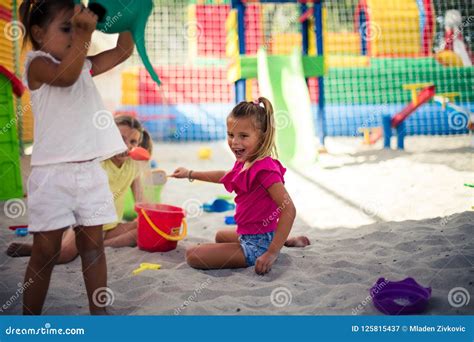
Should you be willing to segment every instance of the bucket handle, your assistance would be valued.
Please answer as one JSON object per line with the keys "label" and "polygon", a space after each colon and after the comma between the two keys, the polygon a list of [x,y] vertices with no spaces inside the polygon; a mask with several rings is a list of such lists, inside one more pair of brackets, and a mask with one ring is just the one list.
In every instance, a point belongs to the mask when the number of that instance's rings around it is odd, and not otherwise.
{"label": "bucket handle", "polygon": [[152,221],[149,217],[148,215],[142,207],[141,212],[141,213],[147,222],[153,229],[157,233],[164,238],[169,241],[179,241],[185,238],[187,234],[187,223],[185,218],[183,218],[182,223],[183,229],[180,235],[178,236],[173,236],[166,233],[160,230]]}

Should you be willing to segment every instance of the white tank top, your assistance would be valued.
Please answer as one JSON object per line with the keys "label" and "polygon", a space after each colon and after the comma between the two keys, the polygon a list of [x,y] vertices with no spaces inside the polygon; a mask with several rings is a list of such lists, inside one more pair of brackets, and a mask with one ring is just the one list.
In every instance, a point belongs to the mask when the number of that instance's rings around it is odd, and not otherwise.
{"label": "white tank top", "polygon": [[[30,89],[32,109],[34,116],[34,140],[31,164],[33,166],[97,159],[104,160],[127,149],[110,112],[107,112],[90,73],[92,65],[90,60],[86,59],[81,74],[78,79],[72,86],[66,87],[53,86],[46,84],[35,90]],[[27,76],[29,66],[32,60],[39,56],[49,58],[55,63],[61,63],[49,54],[42,51],[37,50],[27,53],[25,65],[24,84],[29,88]]]}

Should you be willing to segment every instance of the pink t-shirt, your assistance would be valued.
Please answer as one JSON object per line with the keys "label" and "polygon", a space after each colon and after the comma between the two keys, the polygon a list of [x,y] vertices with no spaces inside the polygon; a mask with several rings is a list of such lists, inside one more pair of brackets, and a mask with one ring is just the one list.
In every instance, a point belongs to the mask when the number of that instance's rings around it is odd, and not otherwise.
{"label": "pink t-shirt", "polygon": [[237,224],[237,234],[260,234],[274,231],[276,229],[280,213],[276,204],[270,196],[267,190],[271,185],[279,182],[284,183],[284,175],[286,170],[279,161],[270,157],[266,157],[257,161],[249,168],[243,171],[244,163],[240,162],[235,162],[233,169],[224,175],[220,181],[229,192],[235,191],[237,195],[235,199],[236,205],[236,209],[235,220]]}

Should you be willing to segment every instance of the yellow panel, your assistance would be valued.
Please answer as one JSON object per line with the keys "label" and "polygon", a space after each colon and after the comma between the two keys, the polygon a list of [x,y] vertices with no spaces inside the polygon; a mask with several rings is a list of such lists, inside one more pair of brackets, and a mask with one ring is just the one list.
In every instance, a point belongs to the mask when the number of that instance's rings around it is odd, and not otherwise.
{"label": "yellow panel", "polygon": [[400,56],[407,55],[419,55],[421,52],[421,34],[419,24],[419,12],[416,0],[367,0],[368,9],[370,14],[370,24],[369,22],[370,33],[371,55],[396,55]]}
{"label": "yellow panel", "polygon": [[344,54],[361,55],[361,50],[360,33],[344,32],[342,33],[328,33],[326,36],[325,51],[323,52],[330,54]]}
{"label": "yellow panel", "polygon": [[139,98],[138,94],[139,88],[139,67],[135,66],[127,69],[122,72],[122,105],[139,105]]}
{"label": "yellow panel", "polygon": [[235,82],[240,79],[241,79],[241,68],[240,63],[237,58],[236,60],[235,58],[234,62],[232,62],[228,69],[227,76],[227,78],[230,84],[231,83]]}
{"label": "yellow panel", "polygon": [[295,47],[301,47],[302,43],[302,38],[301,34],[297,33],[281,33],[272,35],[271,44],[271,54],[284,54],[288,55],[291,54]]}
{"label": "yellow panel", "polygon": [[[314,30],[314,19],[311,17],[308,22],[309,23],[308,28],[309,31],[308,36],[309,43],[308,50],[308,54],[313,56],[317,54],[316,47],[316,36]],[[325,52],[327,42],[326,37],[327,35],[325,31],[325,35],[323,37],[323,43],[324,45],[323,48]],[[327,9],[323,8],[324,12]]]}
{"label": "yellow panel", "polygon": [[239,55],[239,44],[238,35],[236,31],[232,30],[227,32],[226,39],[226,56],[229,57],[235,57]]}
{"label": "yellow panel", "polygon": [[13,8],[13,4],[12,0],[0,0],[0,6],[1,6],[9,10],[12,10]]}
{"label": "yellow panel", "polygon": [[237,30],[238,26],[237,21],[237,10],[235,9],[231,9],[226,19],[225,23],[225,27],[226,31],[235,30]]}
{"label": "yellow panel", "polygon": [[370,57],[366,56],[354,56],[334,55],[328,55],[327,58],[328,67],[331,68],[357,67],[368,67],[370,64]]}
{"label": "yellow panel", "polygon": [[246,95],[245,97],[246,101],[253,101],[252,90],[252,86],[253,80],[251,79],[247,79],[246,82]]}
{"label": "yellow panel", "polygon": [[22,107],[21,106],[22,124],[22,138],[23,142],[32,142],[34,138],[34,121],[31,104],[30,95],[28,91],[24,93],[21,99],[21,103]]}

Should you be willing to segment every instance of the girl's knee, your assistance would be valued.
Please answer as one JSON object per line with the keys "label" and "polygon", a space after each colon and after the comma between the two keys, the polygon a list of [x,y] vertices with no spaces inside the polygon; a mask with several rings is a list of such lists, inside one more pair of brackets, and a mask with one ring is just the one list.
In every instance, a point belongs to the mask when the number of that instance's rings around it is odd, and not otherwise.
{"label": "girl's knee", "polygon": [[224,235],[222,231],[218,231],[215,236],[215,241],[216,243],[220,243],[224,242]]}
{"label": "girl's knee", "polygon": [[199,268],[200,263],[199,250],[197,246],[193,246],[186,249],[186,261],[188,264],[190,266],[194,268]]}
{"label": "girl's knee", "polygon": [[77,248],[78,252],[82,259],[94,260],[98,259],[104,255],[104,251],[103,240],[97,241],[92,240],[94,239],[86,238],[81,238],[76,240]]}
{"label": "girl's knee", "polygon": [[83,258],[86,257],[91,259],[95,259],[100,258],[103,254],[104,256],[104,248],[102,244],[100,246],[96,245],[94,245],[88,244],[90,245],[86,245],[78,246],[78,251],[79,255]]}

